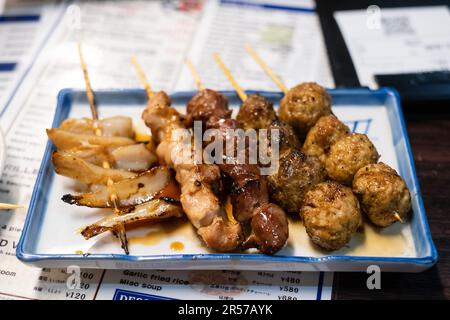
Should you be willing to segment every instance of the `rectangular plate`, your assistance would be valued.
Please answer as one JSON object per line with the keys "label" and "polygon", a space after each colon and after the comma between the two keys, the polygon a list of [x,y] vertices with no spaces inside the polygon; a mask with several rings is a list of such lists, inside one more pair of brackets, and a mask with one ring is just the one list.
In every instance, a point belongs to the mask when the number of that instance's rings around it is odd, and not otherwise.
{"label": "rectangular plate", "polygon": [[[74,231],[85,225],[94,222],[105,215],[101,210],[67,205],[59,199],[64,194],[74,192],[75,181],[55,174],[51,161],[51,155],[54,149],[52,143],[48,143],[34,189],[23,232],[17,250],[17,257],[25,263],[41,267],[63,267],[74,264],[89,268],[125,269],[206,269],[333,271],[365,271],[368,265],[379,265],[382,271],[419,272],[432,266],[438,259],[427,222],[398,96],[395,91],[388,89],[370,90],[359,88],[355,89],[337,89],[329,91],[333,99],[333,112],[354,131],[367,134],[382,155],[380,160],[394,167],[405,180],[411,192],[413,212],[408,222],[404,224],[397,223],[385,229],[378,229],[365,222],[363,231],[356,234],[346,248],[330,252],[321,251],[311,243],[301,222],[296,219],[290,219],[290,236],[286,247],[275,255],[271,256],[255,253],[245,253],[221,254],[208,251],[197,237],[192,226],[184,219],[140,227],[129,231],[130,255],[124,255],[117,240],[109,233],[95,237],[87,241]],[[147,130],[140,119],[140,115],[146,103],[146,96],[143,90],[112,90],[95,92],[100,116],[125,115],[132,117],[138,130]],[[53,127],[57,127],[67,117],[91,117],[84,92],[65,89],[60,92]],[[179,92],[172,95],[173,105],[183,112],[187,102],[196,92]],[[240,101],[234,92],[223,92],[229,98],[230,106],[236,114]],[[258,92],[277,105],[282,93]],[[184,243],[183,251],[171,251],[171,245],[175,240]],[[81,251],[89,254],[76,254]]]}

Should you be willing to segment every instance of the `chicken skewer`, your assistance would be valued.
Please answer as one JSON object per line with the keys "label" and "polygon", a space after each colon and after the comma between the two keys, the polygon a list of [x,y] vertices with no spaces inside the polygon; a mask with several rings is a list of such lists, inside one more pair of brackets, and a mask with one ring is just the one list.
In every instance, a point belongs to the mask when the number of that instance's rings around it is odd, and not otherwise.
{"label": "chicken skewer", "polygon": [[[249,153],[248,145],[244,142],[244,150],[239,150],[237,137],[232,134],[236,129],[240,129],[236,120],[231,119],[231,113],[228,109],[227,100],[221,94],[209,89],[202,89],[198,74],[192,64],[190,68],[193,75],[199,89],[199,93],[191,99],[188,105],[188,117],[205,122],[208,129],[217,129],[219,137],[226,143],[225,150],[228,143],[232,143],[234,149],[232,154],[222,154],[223,163],[219,163],[219,167],[229,182],[230,188],[230,199],[232,210],[231,216],[241,223],[245,229],[251,229],[243,245],[248,248],[257,247],[262,253],[273,254],[284,246],[288,236],[288,229],[286,216],[281,208],[269,202],[266,179],[260,174],[260,167],[256,164],[250,164],[246,159],[244,163],[239,161],[239,153],[243,153],[247,157]],[[239,86],[230,73],[226,76],[236,85],[238,95],[243,99],[247,99],[247,95]],[[219,58],[218,62],[223,67],[227,68]]]}
{"label": "chicken skewer", "polygon": [[[102,136],[102,132],[98,125],[98,115],[96,106],[94,93],[92,89],[87,68],[81,47],[81,44],[78,44],[78,49],[80,62],[84,77],[86,88],[86,93],[88,100],[92,116],[95,133],[96,136]],[[127,255],[129,254],[128,242],[125,228],[124,224],[119,222],[120,223],[115,224],[113,231],[118,237],[121,243],[121,246]],[[115,192],[109,192],[109,197],[111,201],[114,205],[114,213],[118,215],[121,213],[117,206],[117,196]],[[114,183],[114,182],[110,177],[107,181],[107,185],[108,191]],[[105,160],[102,164],[103,168],[107,169],[111,168],[110,164]]]}
{"label": "chicken skewer", "polygon": [[[198,94],[188,103],[187,110],[187,125],[189,126],[194,119],[201,120],[206,124],[206,122],[211,116],[213,114],[220,117],[229,117],[231,112],[228,108],[228,102],[224,96],[216,92],[205,87],[196,68],[190,59],[186,59],[186,63],[195,82],[198,92]],[[233,214],[233,207],[231,203],[231,198],[229,195],[226,199],[225,208],[228,220],[235,224],[239,223],[237,222]],[[200,108],[196,107],[201,104]],[[208,108],[210,104],[212,108]]]}
{"label": "chicken skewer", "polygon": [[181,130],[186,130],[180,115],[171,105],[170,98],[162,91],[154,93],[135,57],[133,57],[132,62],[142,82],[144,83],[149,100],[142,117],[147,126],[151,128],[153,137],[158,143],[156,152],[160,159],[176,171],[176,178],[181,187],[181,194],[180,201],[187,216],[196,229],[199,236],[209,248],[222,252],[234,251],[240,246],[243,240],[242,227],[238,224],[233,224],[226,220],[226,216],[216,193],[221,189],[221,180],[220,171],[216,165],[202,164],[196,164],[192,158],[188,159],[182,155],[179,146],[183,143],[177,135]]}

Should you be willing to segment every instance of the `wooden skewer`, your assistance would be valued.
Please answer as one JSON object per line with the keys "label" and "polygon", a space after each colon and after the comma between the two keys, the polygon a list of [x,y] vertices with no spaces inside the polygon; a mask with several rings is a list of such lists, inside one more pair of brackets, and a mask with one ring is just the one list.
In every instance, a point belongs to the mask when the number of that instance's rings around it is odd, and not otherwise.
{"label": "wooden skewer", "polygon": [[[86,63],[85,63],[80,43],[78,43],[78,48],[81,66],[83,71],[86,88],[86,93],[89,103],[94,124],[93,124],[96,136],[101,136],[102,132],[98,125],[98,115],[94,97],[94,93],[91,86],[88,72]],[[117,230],[117,234],[121,242],[122,247],[127,255],[129,254],[127,237],[126,238],[125,226],[122,224],[118,224]],[[109,177],[107,181],[107,186],[109,193],[109,199],[113,202],[114,206],[114,214],[120,214],[120,211],[117,206],[117,194],[111,190],[114,181]],[[110,169],[111,167],[109,162],[105,160],[102,164],[103,168]]]}
{"label": "wooden skewer", "polygon": [[395,219],[401,223],[404,223],[403,219],[402,219],[398,213],[394,213],[394,215]]}
{"label": "wooden skewer", "polygon": [[154,94],[149,82],[146,76],[135,55],[133,55],[131,59],[131,63],[132,63],[146,91],[148,98],[150,99],[153,95]]}
{"label": "wooden skewer", "polygon": [[[189,60],[186,61],[187,65],[188,64],[191,74],[195,81],[197,85],[199,91],[204,89],[200,76],[196,68],[193,63]],[[233,212],[233,207],[231,202],[231,198],[232,197],[228,196],[225,202],[225,206],[224,207],[228,220],[229,221],[233,224],[238,224],[238,222],[235,218]]]}
{"label": "wooden skewer", "polygon": [[250,45],[245,45],[246,50],[249,54],[255,61],[280,89],[285,95],[288,91],[288,89],[281,80],[273,71],[264,61]]}
{"label": "wooden skewer", "polygon": [[233,76],[231,72],[228,68],[224,63],[218,53],[213,53],[213,57],[216,62],[226,77],[227,77],[234,89],[237,93],[242,101],[244,101],[248,98],[244,90],[242,89]]}
{"label": "wooden skewer", "polygon": [[12,204],[4,203],[0,203],[0,210],[8,210],[13,209],[24,208],[24,206],[22,205]]}
{"label": "wooden skewer", "polygon": [[80,42],[79,44],[78,42],[78,47],[79,57],[84,77],[86,88],[86,93],[90,107],[92,115],[93,120],[98,120],[98,116],[97,111],[95,105],[95,99],[91,85],[88,73],[87,68],[82,51]]}
{"label": "wooden skewer", "polygon": [[186,63],[194,80],[196,84],[198,91],[204,90],[205,88],[205,87],[202,82],[200,76],[191,60],[187,58]]}

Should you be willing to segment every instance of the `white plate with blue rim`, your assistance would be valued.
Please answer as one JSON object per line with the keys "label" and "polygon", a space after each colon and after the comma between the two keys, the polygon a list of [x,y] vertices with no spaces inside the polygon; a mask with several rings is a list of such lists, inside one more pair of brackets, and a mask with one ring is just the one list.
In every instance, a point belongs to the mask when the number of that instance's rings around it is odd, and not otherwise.
{"label": "white plate with blue rim", "polygon": [[[130,255],[124,254],[117,239],[109,232],[86,241],[76,230],[103,217],[105,213],[101,210],[70,205],[61,201],[62,195],[74,192],[72,180],[55,174],[51,160],[53,145],[48,143],[34,189],[23,231],[16,252],[18,258],[25,263],[40,267],[65,267],[73,264],[88,268],[123,269],[187,269],[210,270],[215,269],[301,271],[365,271],[369,265],[377,265],[385,272],[420,272],[434,265],[437,260],[437,254],[428,225],[398,95],[395,91],[385,88],[374,90],[356,88],[328,90],[333,99],[333,112],[355,132],[367,134],[381,154],[380,160],[395,168],[407,183],[412,195],[412,212],[409,220],[403,224],[397,223],[387,228],[379,229],[368,223],[352,239],[347,247],[329,252],[317,248],[309,239],[301,222],[295,217],[289,220],[289,239],[287,245],[275,255],[266,255],[254,252],[216,253],[209,250],[202,244],[187,219],[172,220],[161,223],[141,226],[128,231]],[[132,89],[101,91],[95,92],[100,116],[126,115],[132,117],[137,127],[144,128],[140,116],[147,100],[145,90]],[[67,117],[90,117],[90,111],[84,92],[65,88],[59,93],[53,127],[57,127]],[[187,102],[196,92],[176,92],[171,95],[173,105],[183,112]],[[229,98],[230,106],[236,111],[241,102],[234,92],[222,92]],[[277,106],[282,94],[277,92],[258,92],[273,102]]]}

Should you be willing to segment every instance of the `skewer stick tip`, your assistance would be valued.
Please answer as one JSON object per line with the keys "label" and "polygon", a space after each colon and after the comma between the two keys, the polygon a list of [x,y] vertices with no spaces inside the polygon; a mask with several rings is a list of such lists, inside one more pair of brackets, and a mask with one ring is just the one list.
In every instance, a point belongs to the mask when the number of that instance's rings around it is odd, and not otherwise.
{"label": "skewer stick tip", "polygon": [[81,43],[79,42],[78,41],[77,46],[78,46],[79,58],[81,66],[83,73],[86,89],[86,93],[91,111],[92,117],[94,120],[98,120],[98,114],[96,109],[95,100],[94,94],[92,89],[88,72],[86,63],[85,62],[82,50]]}
{"label": "skewer stick tip", "polygon": [[214,51],[213,56],[213,57],[215,61],[223,73],[228,79],[231,84],[238,95],[243,102],[247,100],[247,95],[240,85],[237,82],[231,72],[220,57],[219,53],[215,52]]}
{"label": "skewer stick tip", "polygon": [[23,205],[16,204],[0,203],[0,210],[7,210],[16,209],[25,208],[25,206]]}
{"label": "skewer stick tip", "polygon": [[196,68],[192,62],[188,57],[185,62],[188,67],[193,78],[197,87],[198,91],[204,90],[205,88],[205,87],[202,82],[199,74]]}
{"label": "skewer stick tip", "polygon": [[394,213],[394,215],[395,219],[401,223],[404,223],[404,221],[400,216],[398,213]]}
{"label": "skewer stick tip", "polygon": [[132,55],[131,60],[132,65],[133,65],[138,76],[142,84],[143,84],[147,94],[147,97],[150,99],[153,95],[153,91],[147,78],[142,68],[137,59],[136,55]]}

